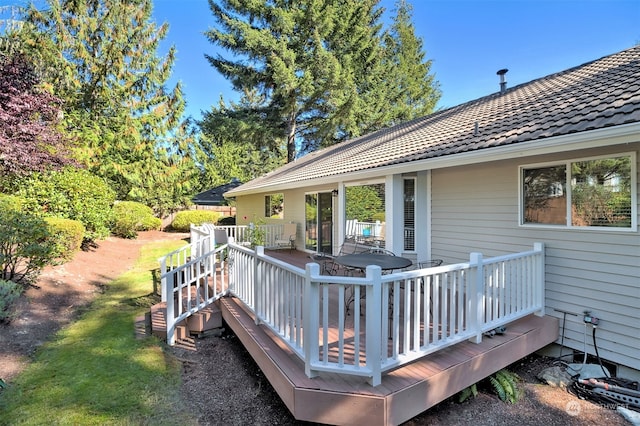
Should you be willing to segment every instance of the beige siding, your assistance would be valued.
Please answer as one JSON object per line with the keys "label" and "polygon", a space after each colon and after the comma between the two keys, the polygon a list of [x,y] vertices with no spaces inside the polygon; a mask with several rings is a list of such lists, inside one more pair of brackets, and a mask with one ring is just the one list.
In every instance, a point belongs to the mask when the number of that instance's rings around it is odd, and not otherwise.
{"label": "beige siding", "polygon": [[297,249],[302,250],[304,246],[305,214],[305,193],[314,192],[330,191],[334,186],[326,186],[304,187],[281,191],[284,195],[284,215],[283,219],[264,218],[265,203],[264,198],[268,193],[237,197],[237,224],[242,225],[251,222],[261,221],[265,223],[284,223],[293,222],[298,225],[298,231],[296,245]]}
{"label": "beige siding", "polygon": [[[589,310],[602,321],[597,331],[598,350],[602,358],[640,370],[640,233],[567,229],[519,227],[518,199],[519,195],[518,166],[561,159],[581,158],[605,153],[594,151],[498,162],[432,171],[432,237],[433,257],[442,258],[448,263],[467,261],[470,252],[479,251],[487,257],[529,249],[537,240],[546,244],[546,292],[547,314],[563,319],[560,310],[580,314],[576,316],[567,315],[564,344],[574,349],[583,350],[586,331],[587,352],[594,354],[590,327],[586,330],[582,321],[582,311]],[[623,147],[615,152],[640,151],[640,143]]]}

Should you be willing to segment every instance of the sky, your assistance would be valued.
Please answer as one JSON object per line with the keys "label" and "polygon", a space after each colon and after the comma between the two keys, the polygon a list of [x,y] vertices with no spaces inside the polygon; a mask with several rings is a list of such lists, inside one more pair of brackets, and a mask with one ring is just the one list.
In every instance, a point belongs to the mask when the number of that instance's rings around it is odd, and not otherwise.
{"label": "sky", "polygon": [[[499,90],[498,70],[505,68],[509,70],[506,76],[508,88],[621,51],[640,43],[640,0],[406,0],[413,6],[413,19],[416,35],[422,39],[426,58],[433,61],[431,71],[440,85],[442,96],[436,108],[447,108],[491,94]],[[165,54],[171,44],[177,48],[177,58],[168,87],[172,88],[178,81],[182,82],[187,104],[186,116],[201,119],[201,113],[217,105],[221,95],[226,100],[237,100],[239,96],[230,85],[207,61],[204,55],[230,54],[219,49],[205,38],[204,32],[216,25],[206,0],[154,0],[153,19],[159,24],[167,21],[170,27],[168,35],[161,45],[159,54]],[[385,8],[384,23],[390,23],[396,0],[381,0],[379,6]],[[0,0],[0,5],[24,4],[27,0]]]}
{"label": "sky", "polygon": [[[442,96],[437,108],[452,107],[499,91],[498,69],[508,68],[507,85],[511,87],[615,53],[640,43],[640,0],[496,0],[492,1],[472,0],[409,0],[413,7],[413,19],[416,35],[422,39],[426,58],[433,61],[431,71],[440,85]],[[161,49],[173,44],[177,50],[177,59],[170,83],[171,87],[179,80],[183,84],[187,106],[186,114],[197,119],[223,96],[225,100],[237,100],[240,96],[232,90],[230,85],[206,60],[204,55],[229,54],[210,43],[202,33],[216,25],[206,0],[154,0],[154,16],[157,23],[168,22],[171,29]],[[394,0],[383,0],[378,4],[386,9],[384,22],[389,22],[394,8]]]}

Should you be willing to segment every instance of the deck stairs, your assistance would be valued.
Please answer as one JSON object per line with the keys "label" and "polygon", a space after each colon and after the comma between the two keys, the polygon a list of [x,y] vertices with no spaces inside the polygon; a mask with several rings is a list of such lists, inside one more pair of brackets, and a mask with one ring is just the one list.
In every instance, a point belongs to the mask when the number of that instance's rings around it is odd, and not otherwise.
{"label": "deck stairs", "polygon": [[[176,344],[184,348],[192,348],[194,345],[194,337],[203,337],[210,333],[214,333],[222,329],[222,314],[216,302],[200,310],[178,324],[176,328]],[[153,335],[163,340],[167,339],[166,310],[166,302],[161,302],[152,306],[149,311],[144,317],[138,319],[138,323],[144,320],[144,328],[147,334]]]}

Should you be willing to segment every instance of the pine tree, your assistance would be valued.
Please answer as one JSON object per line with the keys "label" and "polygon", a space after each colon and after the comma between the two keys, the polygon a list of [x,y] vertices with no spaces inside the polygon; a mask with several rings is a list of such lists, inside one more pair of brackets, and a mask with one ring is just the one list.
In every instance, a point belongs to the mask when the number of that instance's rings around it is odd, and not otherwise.
{"label": "pine tree", "polygon": [[378,5],[378,0],[347,2],[337,0],[271,1],[242,2],[208,0],[218,26],[207,33],[208,40],[234,54],[231,58],[206,56],[211,64],[239,91],[256,90],[265,100],[263,107],[244,113],[245,120],[260,123],[263,135],[269,135],[277,146],[277,139],[286,140],[288,161],[295,159],[296,155],[367,133],[410,118],[431,112],[440,95],[433,77],[429,75],[430,61],[425,61],[421,41],[415,36],[410,7],[402,0],[398,5],[398,13],[389,32],[384,34],[380,22],[383,11]]}
{"label": "pine tree", "polygon": [[198,148],[198,163],[202,171],[201,186],[204,189],[224,184],[237,177],[242,183],[256,178],[273,169],[283,164],[282,160],[284,156],[284,140],[273,136],[262,124],[259,117],[256,113],[264,103],[264,99],[254,91],[249,91],[244,93],[242,97],[238,103],[232,102],[228,105],[221,98],[218,105],[205,113],[202,120],[198,124],[201,130],[201,134],[194,146]]}
{"label": "pine tree", "polygon": [[351,40],[362,34],[360,41],[375,44],[369,24],[373,15],[376,1],[350,2],[323,0],[264,2],[210,1],[210,7],[219,26],[206,33],[210,41],[230,51],[235,55],[234,59],[206,56],[211,64],[232,83],[233,87],[240,92],[253,89],[266,98],[266,106],[252,113],[264,117],[263,126],[272,129],[269,134],[287,141],[287,161],[293,161],[298,151],[311,149],[325,136],[332,137],[341,130],[340,126],[348,132],[351,128],[345,121],[337,118],[338,110],[352,115],[351,108],[357,108],[357,75],[365,70],[353,68],[367,62],[357,56],[366,53],[366,45],[358,46],[358,51],[352,50],[356,43],[344,43],[342,38],[348,30]]}
{"label": "pine tree", "polygon": [[432,61],[426,60],[422,40],[415,36],[415,29],[412,23],[412,6],[405,0],[398,0],[396,4],[396,15],[390,30],[384,40],[387,51],[385,59],[385,68],[389,70],[387,84],[389,89],[388,98],[390,109],[390,120],[394,123],[406,121],[429,114],[433,111],[441,95],[438,83],[430,72]]}

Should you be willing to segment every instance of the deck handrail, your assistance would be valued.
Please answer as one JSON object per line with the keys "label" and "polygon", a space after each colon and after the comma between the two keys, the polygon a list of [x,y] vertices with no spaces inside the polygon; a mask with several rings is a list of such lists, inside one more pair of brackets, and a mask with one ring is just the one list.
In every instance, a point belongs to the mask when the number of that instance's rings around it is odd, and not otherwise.
{"label": "deck handrail", "polygon": [[[203,240],[195,246],[191,244],[177,250],[160,259],[161,266],[160,277],[161,275],[162,301],[166,303],[166,315],[167,341],[169,345],[174,345],[176,327],[180,322],[211,304],[228,293],[227,269],[225,263],[229,244],[212,245],[213,249],[206,252],[193,247],[199,247]],[[180,259],[184,261],[180,264],[174,263]],[[195,253],[204,253],[199,255],[194,255]]]}
{"label": "deck handrail", "polygon": [[213,233],[213,229],[220,229],[225,231],[228,237],[233,238],[239,245],[248,245],[252,243],[251,236],[253,229],[260,229],[263,240],[261,246],[268,248],[272,248],[277,247],[276,240],[281,237],[284,231],[284,224],[255,224],[251,223],[247,225],[221,225],[205,224],[198,226],[191,225],[191,243],[200,239],[206,239],[209,235]]}
{"label": "deck handrail", "polygon": [[[239,299],[254,316],[255,322],[268,328],[305,363],[305,372],[310,377],[326,372],[366,377],[372,386],[380,384],[383,373],[465,340],[479,343],[485,333],[532,313],[544,315],[544,244],[535,243],[533,250],[485,259],[480,253],[471,253],[469,262],[383,275],[379,267],[369,266],[364,277],[321,275],[319,264],[309,263],[302,269],[266,255],[263,247],[251,248],[238,244],[231,238],[225,248],[227,255],[228,286],[217,290],[207,301],[229,294]],[[209,258],[205,254],[166,274],[166,279],[178,284],[168,284],[175,296],[167,300],[167,312],[173,312],[174,299],[186,308],[179,312],[187,316],[203,306],[200,300],[191,303],[191,292],[187,292],[186,302],[180,298],[184,288],[194,286],[196,296],[205,270],[215,276],[215,272],[205,266],[192,267],[199,262],[209,265],[223,262],[216,249]],[[353,300],[352,315],[347,314],[348,300]],[[176,315],[172,319],[174,325],[182,316]],[[365,317],[364,326],[359,323],[361,314]]]}
{"label": "deck handrail", "polygon": [[[377,266],[368,266],[365,277],[345,277],[321,275],[319,265],[311,263],[303,270],[266,255],[260,246],[256,251],[229,244],[230,293],[239,298],[255,316],[256,322],[269,328],[305,362],[306,374],[312,377],[323,371],[367,377],[372,385],[379,385],[383,373],[465,340],[480,342],[483,334],[532,313],[542,315],[544,310],[544,245],[537,243],[531,251],[485,259],[478,253],[471,253],[469,262],[384,275]],[[364,331],[357,320],[348,328],[345,303],[350,293],[354,299],[352,318],[359,318],[362,311],[365,318]],[[345,354],[346,341],[352,341],[350,357]],[[309,339],[316,333],[302,333],[306,330],[319,330],[318,338]],[[337,298],[328,296],[330,291],[337,291]],[[360,307],[361,294],[364,300],[364,310]],[[424,327],[425,317],[432,328]]]}

